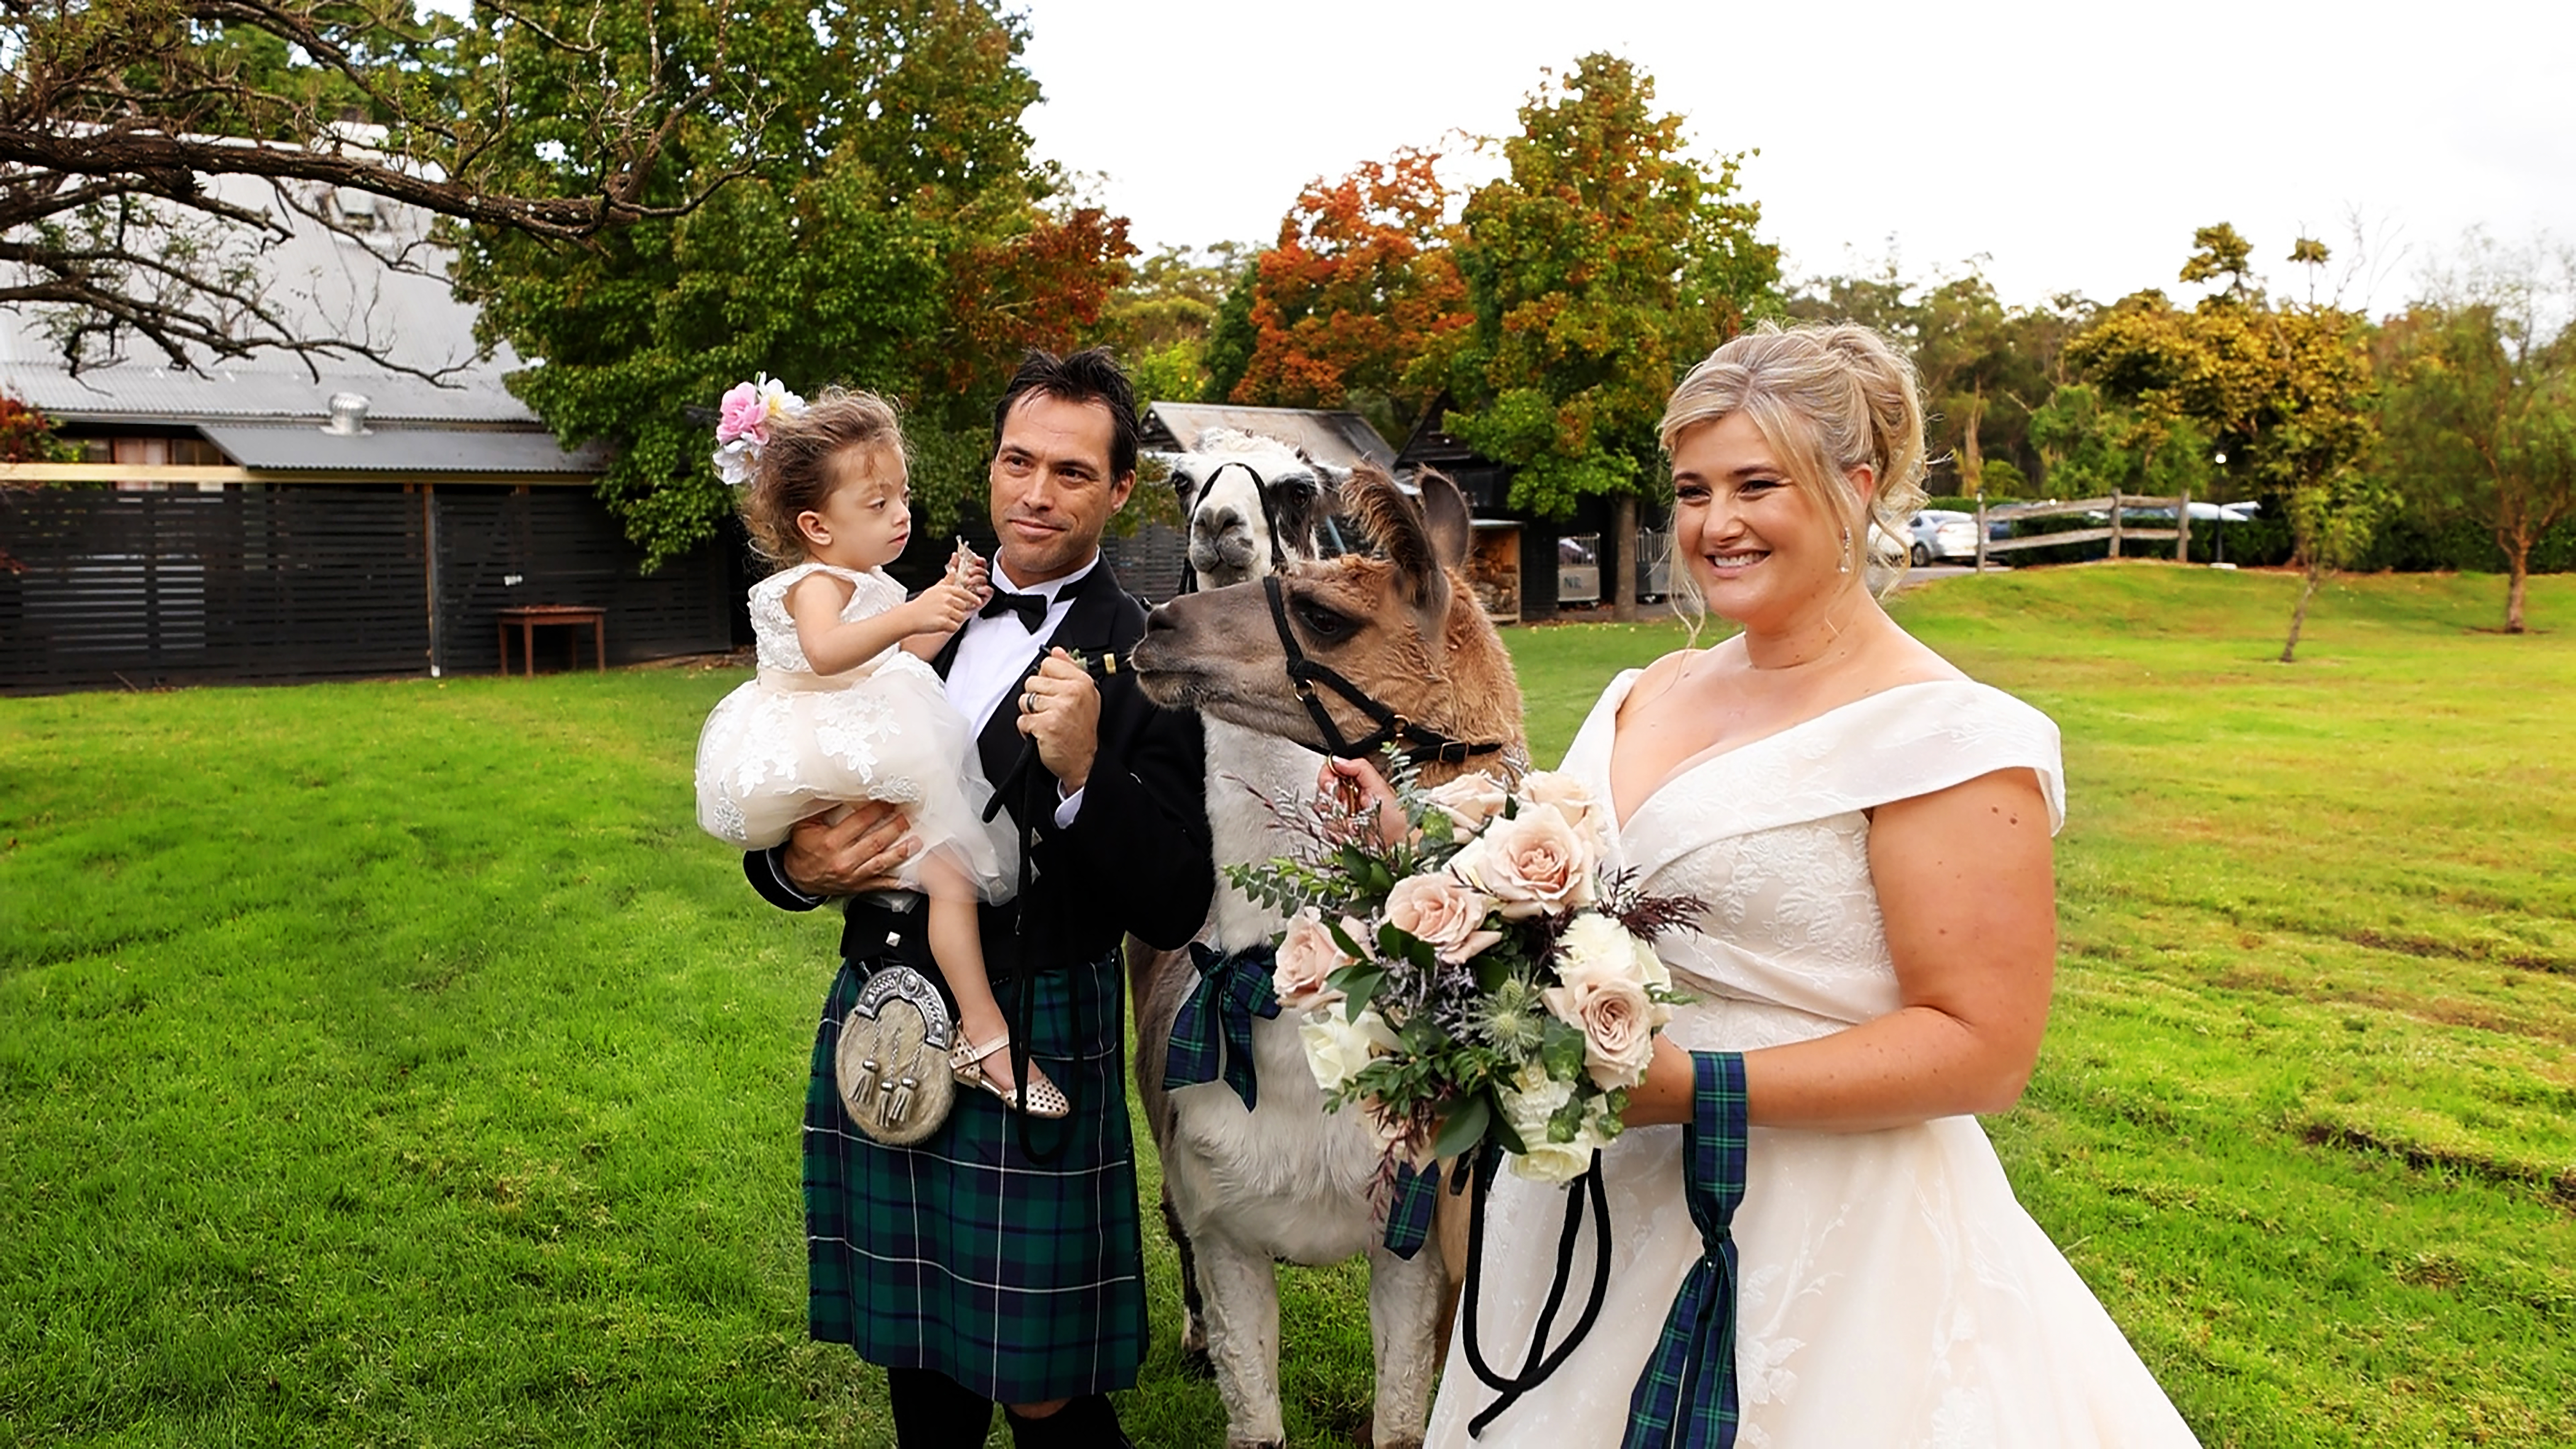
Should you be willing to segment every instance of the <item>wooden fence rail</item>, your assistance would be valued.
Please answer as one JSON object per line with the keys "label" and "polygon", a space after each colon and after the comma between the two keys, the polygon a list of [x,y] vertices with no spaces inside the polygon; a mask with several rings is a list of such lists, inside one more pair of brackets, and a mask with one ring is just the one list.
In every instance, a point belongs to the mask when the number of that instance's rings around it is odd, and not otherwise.
{"label": "wooden fence rail", "polygon": [[[2115,493],[2107,497],[2022,504],[1978,505],[1976,569],[1984,572],[1989,555],[2029,549],[2107,540],[2110,559],[2122,558],[2124,545],[2132,541],[2172,541],[2175,562],[2187,561],[2189,540],[2189,494],[2169,497]],[[2107,515],[2107,526],[1990,540],[1991,523],[2095,514]],[[2172,527],[2135,527],[2125,524],[2123,513],[2132,510],[2171,513]]]}

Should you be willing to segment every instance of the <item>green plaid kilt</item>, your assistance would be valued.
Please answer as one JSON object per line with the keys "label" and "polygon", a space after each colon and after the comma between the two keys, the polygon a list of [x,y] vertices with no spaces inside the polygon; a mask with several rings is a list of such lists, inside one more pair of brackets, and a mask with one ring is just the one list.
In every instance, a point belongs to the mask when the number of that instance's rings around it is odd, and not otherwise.
{"label": "green plaid kilt", "polygon": [[[1044,1070],[1075,1102],[1071,1119],[1031,1122],[1028,1137],[1041,1154],[1068,1143],[1052,1162],[1034,1162],[1022,1152],[1019,1122],[996,1098],[961,1086],[952,1115],[935,1135],[909,1148],[879,1145],[848,1124],[833,1084],[838,1029],[871,963],[844,963],[825,1003],[811,1064],[804,1130],[804,1191],[809,1251],[809,1329],[814,1340],[849,1342],[861,1358],[888,1367],[931,1369],[1001,1403],[1035,1402],[1132,1387],[1147,1341],[1136,1166],[1123,1085],[1123,981],[1115,952],[1100,961],[1038,977],[1030,1048]],[[998,985],[1007,1011],[1014,987]]]}

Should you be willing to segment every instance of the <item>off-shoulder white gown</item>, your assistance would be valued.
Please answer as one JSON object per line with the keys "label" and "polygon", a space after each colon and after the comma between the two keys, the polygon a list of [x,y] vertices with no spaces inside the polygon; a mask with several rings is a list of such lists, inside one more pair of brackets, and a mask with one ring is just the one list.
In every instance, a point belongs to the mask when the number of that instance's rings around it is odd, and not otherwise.
{"label": "off-shoulder white gown", "polygon": [[[1745,1196],[1732,1227],[1739,1254],[1737,1359],[1742,1407],[1739,1443],[1753,1449],[2081,1449],[2085,1446],[2186,1446],[2196,1441],[2109,1316],[2015,1198],[1990,1143],[1973,1117],[1859,1135],[1753,1128]],[[2064,817],[2058,730],[2043,714],[1992,688],[1959,680],[1895,687],[1692,766],[1656,790],[1610,838],[1610,864],[1637,869],[1647,890],[1705,901],[1704,930],[1661,943],[1678,987],[1699,999],[1678,1011],[1670,1034],[1688,1049],[1743,1050],[1818,1037],[1896,1009],[1899,993],[1869,870],[1867,809],[2017,766],[2039,774],[2055,829]],[[1487,1427],[1477,1444],[1572,1449],[1620,1444],[1630,1395],[1684,1275],[1703,1250],[1683,1199],[1677,1126],[1626,1132],[1603,1156],[1613,1237],[1610,1286],[1598,1325],[1549,1380]],[[1498,1174],[1487,1226],[1479,1343],[1489,1365],[1519,1365],[1553,1270],[1565,1190]],[[1492,1400],[1453,1335],[1428,1442],[1465,1447],[1468,1420]],[[1607,802],[1614,717],[1636,674],[1615,680],[1583,726],[1563,766]],[[1589,1288],[1593,1246],[1581,1242],[1560,1335]]]}

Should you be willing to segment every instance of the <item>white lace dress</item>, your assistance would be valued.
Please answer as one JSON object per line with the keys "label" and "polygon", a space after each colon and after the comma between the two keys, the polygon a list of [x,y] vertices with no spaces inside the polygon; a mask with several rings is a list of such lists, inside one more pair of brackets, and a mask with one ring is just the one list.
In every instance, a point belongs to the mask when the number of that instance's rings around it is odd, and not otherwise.
{"label": "white lace dress", "polygon": [[[792,825],[836,803],[883,801],[903,805],[925,857],[934,850],[965,874],[986,901],[1008,898],[1016,884],[1016,846],[1007,817],[988,828],[980,816],[991,793],[966,723],[945,696],[943,683],[926,662],[896,647],[843,674],[819,676],[806,659],[785,600],[791,587],[821,571],[853,584],[843,621],[869,618],[905,601],[904,588],[880,569],[862,573],[810,562],[770,575],[751,588],[748,607],[756,633],[758,676],[720,700],[703,727],[695,764],[699,823],[712,835],[745,849],[764,849],[784,841]],[[906,865],[905,885],[918,889],[915,866]]]}
{"label": "white lace dress", "polygon": [[[1740,1444],[1752,1449],[2186,1446],[2196,1441],[2114,1323],[2015,1198],[1981,1126],[1964,1115],[1867,1135],[1752,1128],[1744,1200],[1732,1223],[1739,1256]],[[1938,680],[1888,690],[1697,764],[1661,786],[1611,838],[1610,861],[1639,870],[1647,889],[1706,902],[1704,931],[1662,942],[1678,987],[1699,999],[1678,1011],[1670,1034],[1687,1049],[1743,1050],[1818,1037],[1896,1009],[1900,997],[1869,869],[1865,809],[2017,766],[2039,773],[2055,827],[2064,818],[2058,731],[2044,715],[1984,685]],[[1592,1333],[1543,1385],[1487,1426],[1478,1445],[1617,1446],[1633,1388],[1702,1240],[1684,1205],[1677,1126],[1627,1132],[1603,1154],[1613,1241],[1611,1285]],[[1486,1362],[1503,1371],[1520,1363],[1553,1272],[1565,1191],[1499,1173],[1488,1219],[1478,1338]],[[1453,1337],[1428,1442],[1465,1447],[1468,1420],[1492,1400]],[[1614,718],[1636,675],[1615,680],[1572,745],[1564,766],[1607,802]],[[1559,1337],[1589,1290],[1593,1244],[1580,1243]]]}

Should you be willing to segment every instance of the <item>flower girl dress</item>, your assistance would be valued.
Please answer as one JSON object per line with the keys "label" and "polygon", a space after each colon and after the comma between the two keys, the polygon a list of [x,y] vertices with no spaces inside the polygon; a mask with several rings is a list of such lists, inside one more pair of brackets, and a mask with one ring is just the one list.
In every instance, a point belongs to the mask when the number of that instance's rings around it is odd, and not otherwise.
{"label": "flower girl dress", "polygon": [[948,701],[937,673],[921,659],[896,647],[840,675],[817,675],[806,658],[785,600],[790,588],[812,573],[826,572],[854,586],[842,621],[867,619],[905,601],[905,589],[880,569],[861,572],[808,562],[773,574],[751,587],[748,605],[756,636],[758,676],[723,698],[706,720],[695,761],[699,824],[712,835],[746,849],[765,849],[783,842],[794,824],[837,803],[884,801],[904,806],[920,850],[899,874],[906,888],[919,889],[917,863],[935,851],[958,868],[985,901],[1005,900],[1016,886],[1016,845],[1007,819],[989,828],[981,817],[991,793],[966,722]]}

